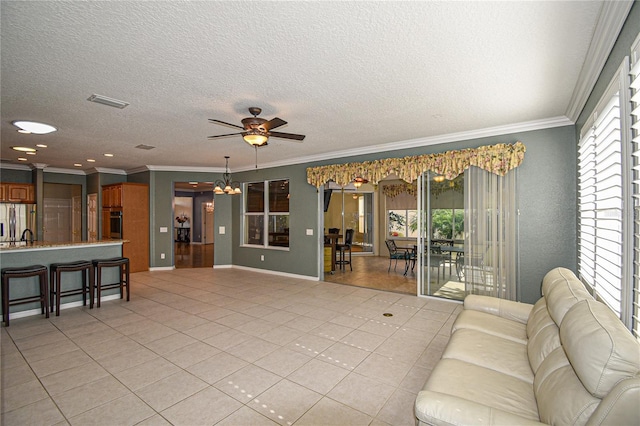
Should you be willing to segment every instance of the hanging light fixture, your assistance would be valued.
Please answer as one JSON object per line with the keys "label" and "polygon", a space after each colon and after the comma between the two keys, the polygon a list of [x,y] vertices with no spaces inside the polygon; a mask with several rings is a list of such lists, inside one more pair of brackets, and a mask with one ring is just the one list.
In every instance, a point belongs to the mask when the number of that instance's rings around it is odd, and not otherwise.
{"label": "hanging light fixture", "polygon": [[267,144],[268,137],[266,133],[257,128],[254,128],[249,130],[243,134],[243,138],[246,142],[252,146],[262,146]]}
{"label": "hanging light fixture", "polygon": [[225,156],[226,161],[225,172],[223,175],[223,180],[217,180],[214,185],[214,194],[227,194],[231,195],[236,194],[241,194],[240,183],[231,181],[231,176],[229,172],[228,163],[229,156]]}
{"label": "hanging light fixture", "polygon": [[362,186],[362,184],[365,184],[369,182],[368,180],[362,177],[357,177],[354,179],[354,183],[353,183],[356,188],[358,188]]}

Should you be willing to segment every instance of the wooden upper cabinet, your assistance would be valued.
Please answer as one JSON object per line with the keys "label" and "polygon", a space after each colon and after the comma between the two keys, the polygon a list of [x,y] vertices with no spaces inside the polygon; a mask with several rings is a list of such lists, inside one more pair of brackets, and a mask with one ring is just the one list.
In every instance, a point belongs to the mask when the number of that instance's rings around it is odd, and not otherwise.
{"label": "wooden upper cabinet", "polygon": [[102,207],[117,207],[122,208],[123,204],[123,199],[122,195],[123,189],[123,184],[116,184],[110,185],[103,186],[102,195]]}
{"label": "wooden upper cabinet", "polygon": [[4,202],[24,203],[31,204],[35,204],[35,190],[33,184],[17,183],[2,183],[0,191],[0,200]]}

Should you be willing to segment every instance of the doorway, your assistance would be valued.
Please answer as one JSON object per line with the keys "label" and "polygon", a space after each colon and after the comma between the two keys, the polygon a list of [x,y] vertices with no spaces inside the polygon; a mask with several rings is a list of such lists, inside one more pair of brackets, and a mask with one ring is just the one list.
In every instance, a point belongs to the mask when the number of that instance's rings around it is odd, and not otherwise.
{"label": "doorway", "polygon": [[66,184],[44,183],[43,234],[44,241],[59,242],[80,241],[82,238],[82,216],[81,207],[82,185]]}
{"label": "doorway", "polygon": [[214,212],[213,187],[210,182],[174,182],[173,213],[173,260],[175,268],[190,268],[213,267],[214,240],[213,223]]}

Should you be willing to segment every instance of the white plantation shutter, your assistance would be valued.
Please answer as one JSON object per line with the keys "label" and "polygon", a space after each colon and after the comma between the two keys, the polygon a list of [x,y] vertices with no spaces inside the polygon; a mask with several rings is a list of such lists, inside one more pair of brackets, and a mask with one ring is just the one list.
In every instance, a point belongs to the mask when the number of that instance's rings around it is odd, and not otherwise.
{"label": "white plantation shutter", "polygon": [[632,331],[637,338],[640,338],[640,35],[632,46],[631,59],[630,81],[631,111],[630,118],[632,131],[631,132],[632,172],[633,220],[633,270],[632,313],[633,318],[632,327]]}
{"label": "white plantation shutter", "polygon": [[624,192],[623,187],[624,164],[623,155],[623,138],[621,112],[621,96],[625,73],[623,66],[601,99],[590,119],[582,130],[579,145],[579,171],[578,175],[579,191],[579,275],[584,282],[594,289],[597,295],[620,316],[622,311],[624,266],[623,225]]}

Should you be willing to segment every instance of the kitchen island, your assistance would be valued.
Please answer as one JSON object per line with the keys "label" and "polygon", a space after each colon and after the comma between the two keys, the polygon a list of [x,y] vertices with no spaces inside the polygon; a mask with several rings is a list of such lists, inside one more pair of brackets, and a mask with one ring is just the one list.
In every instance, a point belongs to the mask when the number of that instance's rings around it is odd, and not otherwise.
{"label": "kitchen island", "polygon": [[[87,260],[121,257],[124,240],[103,240],[105,241],[79,242],[44,242],[37,241],[33,243],[26,242],[4,243],[0,246],[0,264],[2,268],[13,267],[21,267],[39,264],[49,267],[50,264]],[[38,294],[39,290],[37,278],[22,278],[12,280],[10,287],[10,295],[12,299]],[[12,306],[10,311],[12,319],[32,315],[40,315],[40,306],[38,302],[34,303]],[[62,277],[63,283],[63,288],[81,288],[81,273],[64,273]],[[82,295],[75,295],[62,298],[62,309],[82,305]],[[103,283],[109,283],[118,281],[118,271],[116,267],[103,270]],[[119,289],[113,289],[103,292],[101,301],[113,298],[116,293],[119,298]]]}

